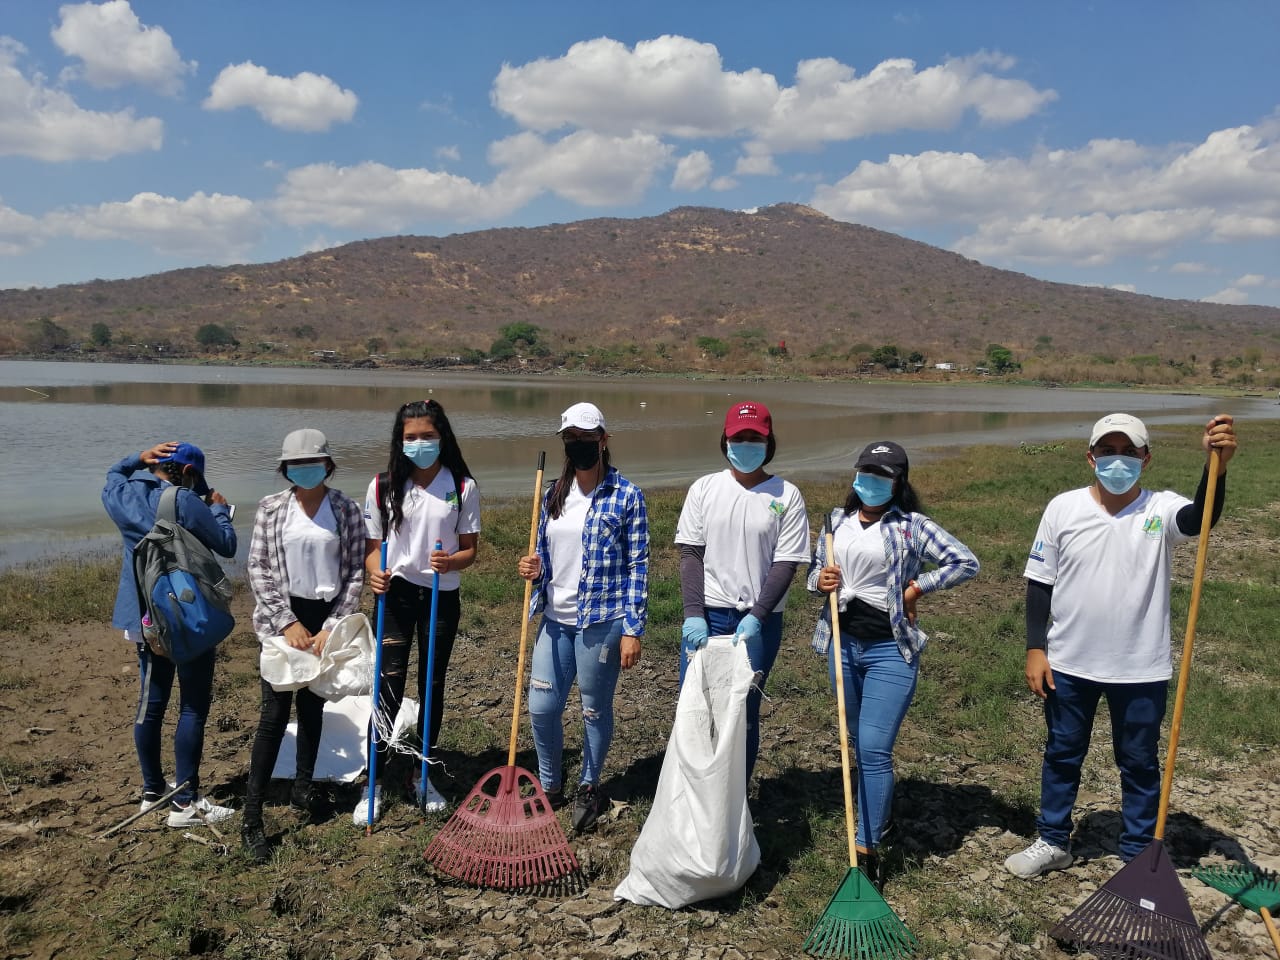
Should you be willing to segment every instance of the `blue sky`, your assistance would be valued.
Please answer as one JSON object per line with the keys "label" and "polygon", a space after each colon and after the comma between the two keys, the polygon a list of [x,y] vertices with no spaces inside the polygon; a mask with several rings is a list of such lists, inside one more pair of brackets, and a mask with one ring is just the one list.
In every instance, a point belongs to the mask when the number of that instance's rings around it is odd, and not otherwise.
{"label": "blue sky", "polygon": [[745,209],[782,201],[806,203],[839,220],[867,224],[1047,280],[1108,286],[1165,297],[1280,306],[1280,2],[1251,2],[811,2],[487,3],[114,0],[71,4],[0,0],[0,289],[138,276],[186,266],[270,261],[363,238],[652,215],[685,204]]}

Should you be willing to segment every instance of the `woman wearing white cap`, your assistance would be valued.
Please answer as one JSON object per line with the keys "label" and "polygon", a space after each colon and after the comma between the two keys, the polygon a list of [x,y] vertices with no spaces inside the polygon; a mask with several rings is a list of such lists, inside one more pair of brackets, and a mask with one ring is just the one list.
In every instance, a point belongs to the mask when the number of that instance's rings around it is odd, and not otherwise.
{"label": "woman wearing white cap", "polygon": [[[291,432],[284,440],[277,470],[291,486],[259,501],[248,558],[248,578],[255,600],[253,623],[260,642],[279,635],[292,647],[320,655],[330,630],[340,619],[358,611],[364,579],[364,522],[359,504],[326,483],[336,468],[323,432],[308,428]],[[271,856],[262,818],[263,800],[288,723],[293,693],[274,690],[265,679],[261,681],[262,704],[247,783],[241,843],[252,858],[262,863]],[[290,802],[307,818],[317,813],[312,784],[322,727],[324,701],[305,687],[296,692],[298,723],[296,771]]]}
{"label": "woman wearing white cap", "polygon": [[535,554],[519,560],[519,575],[535,584],[529,614],[545,611],[533,652],[528,704],[539,761],[539,779],[554,808],[563,803],[563,716],[570,688],[576,677],[583,707],[583,764],[571,823],[579,834],[593,825],[608,802],[598,785],[613,733],[613,699],[620,670],[639,662],[647,612],[648,524],[644,493],[612,467],[604,416],[595,405],[583,402],[572,405],[562,414],[560,431],[565,455],[562,472],[545,493],[537,534]]}
{"label": "woman wearing white cap", "polygon": [[[961,584],[976,575],[980,565],[972,551],[923,513],[920,500],[909,480],[909,462],[905,449],[890,440],[868,443],[855,462],[855,475],[845,505],[831,512],[834,557],[827,557],[825,538],[820,536],[808,576],[808,589],[827,594],[839,590],[838,644],[833,644],[829,605],[825,603],[813,637],[813,650],[827,658],[830,679],[834,690],[836,656],[841,657],[847,726],[856,754],[858,809],[857,844],[859,865],[878,888],[883,885],[878,850],[890,817],[894,787],[893,750],[898,732],[915,692],[921,653],[929,638],[917,625],[917,602],[927,594]],[[926,562],[937,567],[923,573]]]}
{"label": "woman wearing white cap", "polygon": [[687,493],[674,538],[680,549],[680,575],[684,614],[679,675],[682,684],[689,660],[708,641],[708,635],[733,635],[745,641],[750,662],[760,676],[747,699],[747,777],[749,782],[759,748],[759,714],[764,685],[781,646],[783,613],[790,584],[799,565],[809,559],[809,529],[805,499],[794,485],[765,471],[777,448],[770,411],[762,404],[744,401],[728,408],[719,447],[730,467],[696,480]]}

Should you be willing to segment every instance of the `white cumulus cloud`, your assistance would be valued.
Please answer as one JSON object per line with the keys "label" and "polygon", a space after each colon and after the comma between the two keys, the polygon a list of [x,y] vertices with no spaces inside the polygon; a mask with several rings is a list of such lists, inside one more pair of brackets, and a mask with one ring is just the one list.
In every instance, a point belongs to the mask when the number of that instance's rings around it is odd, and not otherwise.
{"label": "white cumulus cloud", "polygon": [[1236,305],[1243,305],[1249,303],[1249,294],[1235,287],[1228,287],[1202,299],[1202,302]]}
{"label": "white cumulus cloud", "polygon": [[557,141],[547,142],[536,134],[525,132],[491,144],[488,155],[491,163],[502,170],[494,186],[506,195],[530,195],[547,190],[578,204],[592,206],[634,203],[642,197],[658,172],[671,163],[673,148],[649,134],[634,133],[627,136],[613,136],[590,131],[577,131]]}
{"label": "white cumulus cloud", "polygon": [[955,127],[970,111],[987,125],[1009,124],[1034,114],[1058,97],[1053,90],[1038,90],[1027,82],[998,75],[1016,66],[1012,57],[984,52],[921,69],[911,60],[885,60],[862,77],[850,66],[830,58],[800,61],[793,86],[784,88],[775,77],[756,68],[743,71],[726,70],[717,47],[684,37],[668,35],[636,43],[634,48],[605,37],[574,44],[562,57],[541,59],[520,66],[504,65],[492,87],[493,106],[527,129],[545,132],[568,126],[622,135],[635,131],[686,138],[746,135],[753,139],[744,162],[748,173],[765,168],[767,154],[817,148],[824,143],[907,129],[932,130]]}
{"label": "white cumulus cloud", "polygon": [[0,255],[11,256],[23,253],[39,245],[43,238],[43,227],[37,219],[22,213],[0,202]]}
{"label": "white cumulus cloud", "polygon": [[492,105],[527,129],[544,132],[567,126],[623,135],[636,130],[683,137],[726,136],[762,123],[778,94],[776,79],[755,68],[741,73],[725,70],[715,45],[669,35],[637,43],[634,48],[605,37],[573,44],[563,57],[540,59],[522,66],[504,64],[492,87]]}
{"label": "white cumulus cloud", "polygon": [[[832,216],[890,229],[936,226],[969,231],[952,248],[969,256],[996,262],[1016,260],[1099,264],[1127,254],[1159,255],[1186,241],[1224,241],[1280,237],[1280,139],[1266,125],[1211,132],[1201,143],[1188,148],[1146,147],[1124,140],[1096,140],[1078,149],[1039,150],[1027,157],[984,158],[972,153],[930,151],[914,155],[892,155],[883,162],[864,161],[837,183],[817,187],[811,203]],[[1172,269],[1183,274],[1198,268],[1182,264]]]}
{"label": "white cumulus cloud", "polygon": [[1201,262],[1182,261],[1173,264],[1168,271],[1175,274],[1188,274],[1193,275],[1207,273],[1213,270],[1209,265]]}
{"label": "white cumulus cloud", "polygon": [[95,87],[116,88],[132,84],[152,89],[164,94],[175,95],[181,91],[185,75],[196,72],[196,61],[183,61],[167,32],[162,27],[142,25],[127,0],[109,0],[103,4],[85,3],[64,5],[59,9],[60,23],[51,32],[52,41],[67,55],[82,60],[84,77]]}
{"label": "white cumulus cloud", "polygon": [[345,168],[332,164],[313,164],[290,170],[271,205],[279,218],[292,225],[322,224],[336,228],[365,229],[379,233],[400,231],[420,221],[485,219],[518,208],[525,198],[509,201],[495,195],[493,189],[459,176],[419,168],[397,169],[370,161]]}
{"label": "white cumulus cloud", "polygon": [[1266,276],[1259,274],[1246,274],[1238,278],[1234,281],[1233,286],[1241,287],[1262,286],[1266,281]]}
{"label": "white cumulus cloud", "polygon": [[251,200],[235,196],[197,192],[184,200],[144,191],[126,201],[66,209],[49,214],[43,219],[51,233],[82,239],[105,239],[122,240],[149,246],[161,253],[207,258],[215,262],[226,262],[239,258],[261,237],[263,219]]}
{"label": "white cumulus cloud", "polygon": [[231,110],[242,107],[252,108],[269,124],[283,129],[304,132],[320,132],[328,130],[334,123],[351,121],[358,105],[358,98],[354,92],[342,88],[328,77],[308,72],[302,72],[293,77],[271,75],[265,68],[247,61],[225,67],[215,80],[203,105],[206,110]]}
{"label": "white cumulus cloud", "polygon": [[45,78],[37,73],[27,78],[19,69],[18,60],[25,51],[21,45],[0,36],[0,155],[18,155],[51,162],[59,162],[83,159],[104,160],[120,154],[160,149],[163,138],[163,124],[159,118],[136,118],[131,109],[108,113],[82,109],[66,92],[48,87]]}
{"label": "white cumulus cloud", "polygon": [[840,141],[900,130],[938,130],[956,127],[967,112],[974,111],[985,125],[1005,125],[1028,117],[1058,98],[1054,90],[1038,90],[1024,81],[996,75],[1015,66],[1014,59],[997,54],[981,53],[970,57],[950,59],[936,66],[919,69],[913,60],[887,59],[860,78],[852,67],[830,58],[802,61],[798,66],[794,86],[782,90],[766,121],[753,131],[756,139],[776,151],[812,149],[825,142]]}
{"label": "white cumulus cloud", "polygon": [[708,183],[713,166],[711,160],[707,152],[698,150],[680,158],[677,162],[671,185],[672,190],[690,192],[700,190]]}

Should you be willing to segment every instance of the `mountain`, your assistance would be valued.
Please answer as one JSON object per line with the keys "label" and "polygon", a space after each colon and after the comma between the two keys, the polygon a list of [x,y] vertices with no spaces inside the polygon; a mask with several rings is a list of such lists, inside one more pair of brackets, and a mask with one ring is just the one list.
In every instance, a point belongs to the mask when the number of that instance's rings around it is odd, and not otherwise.
{"label": "mountain", "polygon": [[[980,364],[989,344],[1007,346],[1015,359],[1047,366],[1072,362],[1184,370],[1216,358],[1252,368],[1275,358],[1280,337],[1280,309],[1167,300],[1099,288],[1044,282],[865,226],[836,221],[806,206],[781,204],[750,212],[684,207],[647,219],[597,219],[531,228],[494,229],[441,237],[402,236],[363,241],[274,263],[177,270],[140,278],[0,292],[0,353],[40,352],[109,338],[114,351],[178,354],[219,349],[244,359],[267,355],[287,360],[326,350],[343,359],[381,358],[411,360],[510,355],[509,344],[536,364],[605,368],[762,370],[784,363],[804,373],[849,367],[887,343],[936,363]],[[239,343],[220,347],[218,330]]]}

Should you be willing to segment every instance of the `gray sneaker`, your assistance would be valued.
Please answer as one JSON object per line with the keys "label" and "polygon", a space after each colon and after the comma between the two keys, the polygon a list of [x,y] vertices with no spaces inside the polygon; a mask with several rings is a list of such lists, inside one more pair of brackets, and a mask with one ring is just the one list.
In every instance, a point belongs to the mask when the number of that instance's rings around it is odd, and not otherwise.
{"label": "gray sneaker", "polygon": [[1004,863],[1005,868],[1014,876],[1025,879],[1035,878],[1051,870],[1064,869],[1072,864],[1074,857],[1067,851],[1038,838],[1024,850],[1007,858]]}

